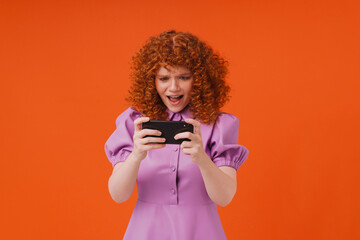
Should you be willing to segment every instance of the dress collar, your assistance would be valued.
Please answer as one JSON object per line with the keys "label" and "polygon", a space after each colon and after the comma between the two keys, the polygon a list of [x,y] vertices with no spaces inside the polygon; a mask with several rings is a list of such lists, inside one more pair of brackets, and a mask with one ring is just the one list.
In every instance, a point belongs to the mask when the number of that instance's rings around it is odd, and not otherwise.
{"label": "dress collar", "polygon": [[[178,112],[182,117],[182,121],[184,121],[184,120],[189,118],[193,118],[191,113],[190,110],[189,106],[186,106],[182,111]],[[169,116],[169,120],[172,121],[173,118],[176,113],[173,112],[168,109],[165,110],[168,112]]]}

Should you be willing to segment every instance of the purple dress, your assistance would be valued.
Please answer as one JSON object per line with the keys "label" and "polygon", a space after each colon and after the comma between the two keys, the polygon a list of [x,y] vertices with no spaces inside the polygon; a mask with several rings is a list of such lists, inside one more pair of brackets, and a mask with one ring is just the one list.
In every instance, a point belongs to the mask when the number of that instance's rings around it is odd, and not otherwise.
{"label": "purple dress", "polygon": [[[181,150],[179,145],[172,145],[168,144],[165,148],[148,151],[147,157],[141,162],[137,178],[138,199],[123,239],[132,240],[190,240],[194,239],[221,240],[226,238],[217,210],[217,206],[208,196],[199,168],[191,159],[189,155],[185,155]],[[206,154],[210,157],[217,166],[229,166],[238,170],[239,166],[246,160],[249,152],[244,146],[238,144],[238,120],[233,114],[222,113],[214,125],[201,124],[201,133]],[[133,108],[129,108],[117,117],[116,124],[117,128],[109,138],[105,145],[106,155],[114,167],[116,163],[126,160],[133,148],[134,120],[142,115]],[[178,113],[169,112],[169,116],[172,121],[192,118],[189,109],[185,108],[182,112]]]}

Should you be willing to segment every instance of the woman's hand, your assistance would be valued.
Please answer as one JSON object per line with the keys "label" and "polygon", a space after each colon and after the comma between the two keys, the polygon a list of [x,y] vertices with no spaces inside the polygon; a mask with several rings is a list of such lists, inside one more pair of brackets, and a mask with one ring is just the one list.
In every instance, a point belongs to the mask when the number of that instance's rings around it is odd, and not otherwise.
{"label": "woman's hand", "polygon": [[193,125],[194,127],[194,133],[188,132],[179,133],[173,137],[177,140],[178,139],[188,138],[192,141],[183,141],[181,145],[182,150],[186,155],[190,155],[192,161],[198,165],[202,163],[206,158],[207,156],[204,149],[201,134],[201,123],[193,119],[186,119],[185,122],[186,122]]}
{"label": "woman's hand", "polygon": [[146,157],[147,153],[148,150],[157,149],[159,149],[165,147],[165,144],[160,144],[164,142],[165,142],[165,138],[153,137],[146,137],[144,136],[150,135],[157,136],[161,136],[161,132],[157,130],[147,129],[142,129],[141,125],[142,125],[143,122],[147,122],[151,119],[148,117],[140,117],[134,121],[134,129],[135,129],[133,137],[134,147],[132,153],[136,160],[141,161]]}

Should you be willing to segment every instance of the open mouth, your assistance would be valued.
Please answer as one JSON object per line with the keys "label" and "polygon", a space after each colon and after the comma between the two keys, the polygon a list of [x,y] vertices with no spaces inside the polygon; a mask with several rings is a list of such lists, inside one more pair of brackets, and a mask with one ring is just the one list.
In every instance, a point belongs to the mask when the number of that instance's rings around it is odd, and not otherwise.
{"label": "open mouth", "polygon": [[170,102],[174,103],[178,103],[183,97],[183,95],[180,95],[176,96],[167,96],[170,101]]}
{"label": "open mouth", "polygon": [[183,96],[184,95],[180,95],[178,96],[167,96],[169,99],[175,101],[180,100]]}

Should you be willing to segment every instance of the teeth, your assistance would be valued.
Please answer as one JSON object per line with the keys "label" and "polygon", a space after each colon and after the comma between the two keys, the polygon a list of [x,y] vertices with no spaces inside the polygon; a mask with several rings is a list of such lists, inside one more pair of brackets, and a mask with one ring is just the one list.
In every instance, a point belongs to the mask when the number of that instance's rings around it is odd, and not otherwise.
{"label": "teeth", "polygon": [[171,96],[168,97],[171,99],[180,99],[182,97],[180,96],[175,96],[177,97]]}

